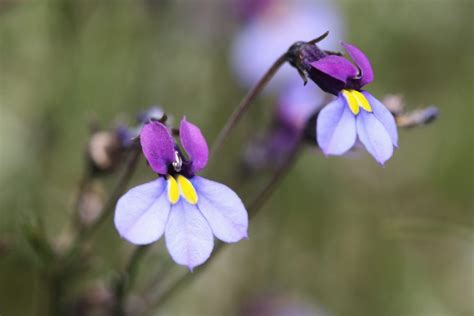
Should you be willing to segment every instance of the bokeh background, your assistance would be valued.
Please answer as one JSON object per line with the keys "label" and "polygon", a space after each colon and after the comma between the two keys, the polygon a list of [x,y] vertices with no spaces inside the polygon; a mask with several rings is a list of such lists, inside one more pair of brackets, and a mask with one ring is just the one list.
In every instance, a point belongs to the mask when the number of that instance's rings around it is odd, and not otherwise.
{"label": "bokeh background", "polygon": [[[380,98],[389,93],[402,93],[409,109],[434,104],[440,108],[441,118],[430,126],[400,131],[400,148],[383,169],[363,150],[348,157],[326,158],[314,148],[308,148],[262,210],[250,223],[250,239],[226,248],[197,279],[156,311],[156,315],[250,315],[253,305],[294,305],[311,310],[308,315],[474,315],[473,119],[473,34],[474,2],[467,0],[340,1],[326,2],[337,14],[340,36],[362,48],[370,58],[377,78],[367,89]],[[45,268],[25,236],[25,227],[40,227],[56,249],[66,243],[72,208],[85,163],[84,154],[92,121],[107,130],[121,123],[132,124],[137,113],[156,103],[177,121],[183,115],[200,126],[210,143],[246,90],[232,65],[232,48],[236,37],[253,16],[241,8],[251,2],[207,0],[132,1],[0,0],[0,314],[5,315],[49,315],[51,298]],[[207,170],[206,175],[231,185],[243,182],[239,161],[246,143],[264,130],[273,113],[276,96],[268,92],[259,99]],[[117,236],[110,218],[93,240],[91,265],[73,291],[105,295],[101,291],[120,269],[132,248]],[[161,285],[160,266],[170,262],[162,241],[156,244],[141,266],[137,283],[133,290],[135,304],[141,304],[139,295]],[[236,188],[247,203],[269,173],[246,174],[247,183]],[[143,159],[131,185],[154,179]],[[114,182],[114,173],[96,180],[105,196]],[[263,17],[283,22],[284,15]],[[287,315],[304,315],[301,308]],[[307,39],[296,36],[286,44]],[[296,1],[287,0],[285,5],[295,5]]]}

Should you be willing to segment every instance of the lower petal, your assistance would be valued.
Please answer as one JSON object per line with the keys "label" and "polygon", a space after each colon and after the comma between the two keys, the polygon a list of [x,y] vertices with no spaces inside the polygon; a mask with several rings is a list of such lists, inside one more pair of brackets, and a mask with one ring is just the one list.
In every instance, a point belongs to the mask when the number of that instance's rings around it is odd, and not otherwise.
{"label": "lower petal", "polygon": [[172,206],[165,232],[166,246],[171,256],[176,263],[187,266],[192,272],[193,268],[205,262],[209,257],[213,249],[214,237],[211,229],[208,223],[196,206],[188,203],[181,198],[176,205]]}
{"label": "lower petal", "polygon": [[121,237],[134,244],[140,245],[152,243],[160,238],[163,234],[168,217],[170,208],[170,204],[167,198],[166,189],[166,183],[164,179],[160,177],[159,179],[133,188],[123,195],[118,201],[115,212],[114,223]]}
{"label": "lower petal", "polygon": [[338,98],[323,108],[319,114],[317,120],[317,141],[319,146],[326,155],[341,155],[348,151],[354,145],[356,138],[356,129],[355,116],[352,114],[343,97],[339,96]]}
{"label": "lower petal", "polygon": [[368,152],[382,165],[393,155],[393,145],[390,136],[385,128],[373,113],[368,113],[364,111],[361,111],[357,118],[357,133],[360,140],[364,145]]}
{"label": "lower petal", "polygon": [[393,114],[378,100],[369,93],[365,91],[363,93],[369,102],[372,108],[373,112],[375,116],[385,128],[389,135],[394,146],[398,147],[398,135],[396,123]]}
{"label": "lower petal", "polygon": [[197,191],[199,196],[198,207],[208,222],[215,236],[219,239],[225,242],[236,242],[247,237],[248,221],[248,215],[244,205],[236,193],[225,185],[200,177],[193,177],[193,184]]}

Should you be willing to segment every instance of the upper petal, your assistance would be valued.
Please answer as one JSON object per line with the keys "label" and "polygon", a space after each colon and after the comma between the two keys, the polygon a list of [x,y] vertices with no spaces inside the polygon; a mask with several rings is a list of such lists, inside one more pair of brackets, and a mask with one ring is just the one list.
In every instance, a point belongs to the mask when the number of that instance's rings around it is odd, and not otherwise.
{"label": "upper petal", "polygon": [[206,141],[199,128],[195,125],[187,121],[184,116],[180,124],[180,137],[181,143],[183,147],[187,153],[192,162],[192,172],[197,172],[203,169],[207,165],[209,152],[208,146]]}
{"label": "upper petal", "polygon": [[317,141],[319,146],[326,155],[342,155],[354,145],[356,138],[356,128],[355,117],[351,112],[342,95],[339,95],[337,99],[333,101],[322,109],[318,116],[316,126]]}
{"label": "upper petal", "polygon": [[354,62],[359,68],[361,71],[361,77],[360,82],[362,87],[363,86],[373,81],[374,76],[371,64],[369,60],[366,56],[360,49],[353,45],[345,43],[342,44]]}
{"label": "upper petal", "polygon": [[358,69],[349,61],[343,57],[335,55],[330,55],[311,63],[311,66],[320,71],[344,83],[349,79],[356,77],[358,73]]}
{"label": "upper petal", "polygon": [[393,155],[393,146],[392,141],[386,129],[373,113],[369,113],[362,110],[357,117],[357,133],[360,140],[364,145],[368,152],[382,165]]}
{"label": "upper petal", "polygon": [[200,177],[195,176],[192,181],[194,186],[198,192],[199,198],[198,207],[208,222],[215,236],[219,239],[225,242],[236,242],[243,238],[247,238],[248,220],[248,215],[244,205],[235,192],[223,184]]}
{"label": "upper petal", "polygon": [[133,188],[123,195],[118,201],[115,212],[114,223],[120,235],[131,243],[139,245],[152,243],[160,238],[164,231],[170,208],[166,193],[166,183],[164,179],[160,177],[159,179]]}
{"label": "upper petal", "polygon": [[196,206],[188,203],[181,198],[176,205],[172,206],[165,232],[166,245],[169,252],[175,262],[179,264],[188,266],[190,270],[206,261],[212,252],[214,240],[212,231],[208,223]]}
{"label": "upper petal", "polygon": [[167,127],[159,122],[153,121],[143,126],[140,135],[140,139],[142,150],[152,169],[159,174],[167,174],[168,166],[174,159],[175,157],[174,141]]}
{"label": "upper petal", "polygon": [[369,93],[365,91],[361,92],[363,93],[369,102],[372,108],[373,112],[375,116],[385,128],[389,135],[394,146],[398,147],[398,135],[396,122],[394,117],[392,113],[378,100]]}

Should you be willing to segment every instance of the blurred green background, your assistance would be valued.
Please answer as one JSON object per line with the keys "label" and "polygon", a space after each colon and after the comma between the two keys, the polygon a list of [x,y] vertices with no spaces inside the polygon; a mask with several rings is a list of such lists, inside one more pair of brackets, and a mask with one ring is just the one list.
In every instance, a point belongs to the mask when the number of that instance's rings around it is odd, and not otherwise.
{"label": "blurred green background", "polygon": [[[473,131],[473,32],[474,2],[469,0],[336,1],[345,19],[348,41],[362,47],[371,59],[377,77],[369,91],[380,97],[389,93],[402,93],[410,109],[435,103],[441,110],[441,119],[428,127],[400,131],[400,147],[385,168],[381,168],[365,152],[355,157],[328,159],[315,150],[307,150],[261,212],[250,224],[250,239],[227,248],[192,285],[180,292],[156,313],[171,315],[232,315],[253,298],[270,293],[296,298],[323,308],[330,315],[474,315]],[[133,122],[135,114],[153,104],[159,104],[177,120],[183,115],[200,125],[209,142],[213,140],[229,114],[246,91],[239,86],[229,66],[229,48],[240,23],[227,2],[215,0],[147,1],[79,1],[1,0],[0,5],[0,239],[4,245],[0,253],[0,314],[5,315],[48,315],[48,283],[36,256],[23,235],[25,225],[43,225],[49,239],[58,248],[63,241],[84,165],[84,149],[88,141],[90,121],[95,120],[104,128],[113,127],[117,121]],[[233,135],[230,142],[207,169],[206,176],[231,184],[238,181],[237,163],[244,142],[263,129],[274,100],[266,96],[261,98]],[[85,291],[104,280],[111,280],[133,247],[120,240],[110,219],[95,238],[93,266],[85,275],[77,291]],[[137,286],[133,293],[146,292],[145,286],[159,270],[159,265],[169,260],[161,240],[142,265]],[[154,178],[142,160],[140,170],[132,181],[135,185]],[[106,192],[114,180],[114,175],[100,179]],[[259,189],[250,185],[240,192],[245,202],[249,193]]]}

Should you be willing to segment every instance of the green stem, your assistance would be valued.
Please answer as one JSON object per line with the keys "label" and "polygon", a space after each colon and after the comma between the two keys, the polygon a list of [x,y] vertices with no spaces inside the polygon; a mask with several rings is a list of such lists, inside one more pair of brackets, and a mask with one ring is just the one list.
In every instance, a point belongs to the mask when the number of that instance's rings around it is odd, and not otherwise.
{"label": "green stem", "polygon": [[235,109],[218,135],[211,148],[211,152],[210,156],[213,157],[220,148],[231,131],[235,126],[254,100],[266,86],[270,81],[279,69],[287,60],[287,52],[279,57],[250,91],[246,95]]}
{"label": "green stem", "polygon": [[127,292],[132,286],[137,274],[138,268],[139,263],[150,247],[151,246],[141,246],[135,248],[129,259],[124,271],[116,282],[114,290],[114,296],[116,300],[115,310],[113,311],[113,315],[121,316],[126,314],[124,313],[126,312],[125,308]]}

